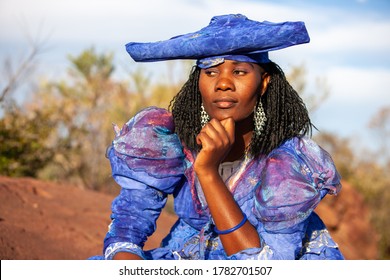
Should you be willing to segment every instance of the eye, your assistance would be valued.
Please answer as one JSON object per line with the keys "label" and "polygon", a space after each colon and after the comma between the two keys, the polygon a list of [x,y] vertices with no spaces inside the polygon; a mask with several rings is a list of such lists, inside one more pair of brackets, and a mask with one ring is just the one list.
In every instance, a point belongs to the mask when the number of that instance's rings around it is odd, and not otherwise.
{"label": "eye", "polygon": [[205,75],[212,77],[216,75],[217,75],[218,71],[217,70],[212,68],[207,68],[209,69],[205,69],[204,72]]}
{"label": "eye", "polygon": [[233,72],[234,76],[235,75],[241,76],[244,75],[248,73],[248,70],[244,69],[235,69]]}

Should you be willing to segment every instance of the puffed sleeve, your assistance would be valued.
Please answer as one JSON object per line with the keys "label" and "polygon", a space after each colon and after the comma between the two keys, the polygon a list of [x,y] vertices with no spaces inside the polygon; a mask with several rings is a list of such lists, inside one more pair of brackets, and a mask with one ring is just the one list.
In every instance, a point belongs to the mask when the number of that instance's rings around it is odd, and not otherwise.
{"label": "puffed sleeve", "polygon": [[117,135],[108,151],[108,155],[111,165],[113,178],[121,187],[120,193],[113,201],[112,206],[111,223],[104,242],[105,259],[110,259],[119,251],[131,252],[144,257],[142,249],[147,238],[155,231],[157,219],[166,202],[167,195],[172,193],[182,180],[184,171],[184,156],[178,136],[173,133],[174,129],[171,115],[167,110],[151,107],[142,111],[132,118],[121,130]]}
{"label": "puffed sleeve", "polygon": [[261,185],[256,191],[256,211],[266,230],[271,231],[278,231],[287,229],[307,219],[314,210],[323,197],[328,193],[337,194],[341,188],[340,177],[329,154],[313,141],[307,138],[295,138],[287,142],[270,154],[262,173]]}
{"label": "puffed sleeve", "polygon": [[[323,197],[328,193],[336,194],[340,188],[340,177],[329,154],[308,138],[294,138],[287,141],[268,155],[261,173],[261,179],[255,191],[255,199],[253,211],[256,220],[251,222],[256,226],[261,238],[261,248],[249,248],[230,257],[238,259],[292,259],[305,258],[305,249],[302,244],[316,238],[316,234],[320,234],[324,241],[316,243],[316,253],[326,255],[330,251],[338,251],[337,246],[333,241],[322,223],[313,223],[315,215],[314,210]],[[339,258],[342,254],[336,253],[333,258]],[[313,227],[317,227],[315,233]]]}

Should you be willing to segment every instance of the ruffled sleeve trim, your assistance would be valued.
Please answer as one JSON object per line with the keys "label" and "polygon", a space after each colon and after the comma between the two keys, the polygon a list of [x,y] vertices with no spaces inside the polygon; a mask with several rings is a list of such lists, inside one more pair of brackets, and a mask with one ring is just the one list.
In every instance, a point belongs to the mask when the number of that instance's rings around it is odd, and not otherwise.
{"label": "ruffled sleeve trim", "polygon": [[139,256],[143,259],[147,259],[146,258],[142,249],[142,248],[135,244],[128,242],[116,242],[118,243],[113,243],[111,244],[106,248],[104,256],[106,260],[112,260],[117,252],[125,252],[134,254]]}

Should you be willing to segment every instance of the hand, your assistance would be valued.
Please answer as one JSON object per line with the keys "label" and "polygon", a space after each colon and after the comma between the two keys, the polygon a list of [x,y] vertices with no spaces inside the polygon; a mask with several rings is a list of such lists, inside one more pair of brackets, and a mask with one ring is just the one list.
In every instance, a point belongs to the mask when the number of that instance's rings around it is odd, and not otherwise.
{"label": "hand", "polygon": [[219,165],[228,154],[235,140],[235,124],[233,118],[228,118],[220,121],[213,119],[203,127],[201,131],[198,135],[196,139],[198,144],[202,146],[202,147],[196,159],[194,164],[194,168],[196,173],[200,172],[204,170],[208,170],[212,169],[217,170]]}

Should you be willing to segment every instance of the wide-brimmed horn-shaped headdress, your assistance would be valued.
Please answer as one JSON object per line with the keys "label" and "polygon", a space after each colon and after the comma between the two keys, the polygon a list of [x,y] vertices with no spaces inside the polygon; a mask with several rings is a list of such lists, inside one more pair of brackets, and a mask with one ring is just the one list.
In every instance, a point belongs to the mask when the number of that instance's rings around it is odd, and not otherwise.
{"label": "wide-brimmed horn-shaped headdress", "polygon": [[266,21],[261,22],[250,20],[246,16],[239,14],[230,14],[228,15],[215,16],[211,20],[209,25],[195,32],[177,36],[167,40],[147,43],[131,42],[126,45],[126,50],[136,62],[151,62],[178,59],[192,59],[197,61],[197,65],[202,68],[206,68],[220,64],[226,59],[248,62],[259,63],[269,63],[268,52],[304,43],[308,43],[310,39],[304,23],[300,21],[294,22],[289,21],[278,23],[274,23]]}

